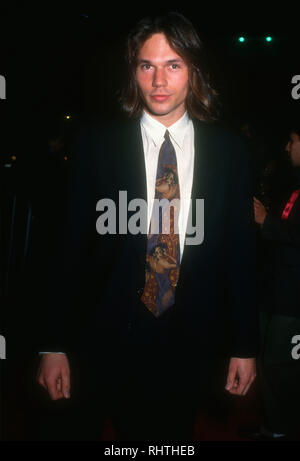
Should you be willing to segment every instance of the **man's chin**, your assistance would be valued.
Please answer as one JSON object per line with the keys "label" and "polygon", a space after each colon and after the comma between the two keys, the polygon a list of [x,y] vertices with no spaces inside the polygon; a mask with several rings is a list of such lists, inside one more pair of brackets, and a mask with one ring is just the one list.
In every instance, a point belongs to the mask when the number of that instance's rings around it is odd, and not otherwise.
{"label": "man's chin", "polygon": [[153,106],[154,105],[147,105],[147,110],[151,115],[160,116],[168,115],[171,111],[172,113],[172,108],[168,107],[163,107],[161,104],[161,107],[157,107],[157,105]]}

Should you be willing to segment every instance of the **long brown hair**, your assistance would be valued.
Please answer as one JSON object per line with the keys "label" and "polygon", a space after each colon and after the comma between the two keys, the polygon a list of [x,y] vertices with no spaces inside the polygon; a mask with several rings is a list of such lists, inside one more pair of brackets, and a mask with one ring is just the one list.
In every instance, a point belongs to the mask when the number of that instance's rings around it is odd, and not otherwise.
{"label": "long brown hair", "polygon": [[127,112],[130,117],[137,117],[141,115],[144,105],[135,77],[139,50],[146,40],[156,33],[163,33],[168,41],[173,50],[183,58],[189,67],[189,89],[186,101],[187,110],[190,116],[205,121],[212,121],[217,119],[218,113],[218,107],[217,92],[210,86],[208,73],[204,69],[204,64],[202,55],[203,49],[202,43],[198,35],[191,22],[178,12],[169,12],[166,15],[154,18],[147,17],[138,22],[134,29],[129,34],[127,40],[126,49],[127,81],[121,93],[121,101],[123,109]]}

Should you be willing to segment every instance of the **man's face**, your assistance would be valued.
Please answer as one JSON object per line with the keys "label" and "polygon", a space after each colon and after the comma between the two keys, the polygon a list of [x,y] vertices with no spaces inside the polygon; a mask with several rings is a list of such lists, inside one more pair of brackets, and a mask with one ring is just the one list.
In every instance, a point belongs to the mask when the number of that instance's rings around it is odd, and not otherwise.
{"label": "man's face", "polygon": [[185,102],[187,96],[189,81],[188,66],[184,61],[170,46],[164,34],[161,33],[153,35],[144,43],[139,52],[138,57],[136,73],[136,80],[144,99],[145,105],[145,110],[155,118],[166,126],[169,126],[177,121],[184,113],[186,109]]}
{"label": "man's face", "polygon": [[299,135],[295,133],[291,133],[289,142],[287,144],[285,149],[288,153],[292,164],[294,166],[300,166],[300,139]]}

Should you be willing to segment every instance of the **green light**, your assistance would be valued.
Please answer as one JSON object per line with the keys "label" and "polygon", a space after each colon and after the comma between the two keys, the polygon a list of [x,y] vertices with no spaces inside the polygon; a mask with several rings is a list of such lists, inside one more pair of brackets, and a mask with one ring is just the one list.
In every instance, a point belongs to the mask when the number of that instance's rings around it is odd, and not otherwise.
{"label": "green light", "polygon": [[268,36],[264,39],[268,42],[271,42],[272,41],[272,37],[270,36]]}
{"label": "green light", "polygon": [[238,41],[241,43],[245,42],[245,37],[242,36],[238,38]]}

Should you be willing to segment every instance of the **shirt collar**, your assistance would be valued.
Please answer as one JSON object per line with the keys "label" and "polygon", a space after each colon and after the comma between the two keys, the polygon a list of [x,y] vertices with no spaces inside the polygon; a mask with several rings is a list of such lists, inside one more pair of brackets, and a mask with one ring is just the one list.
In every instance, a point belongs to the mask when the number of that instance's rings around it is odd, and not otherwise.
{"label": "shirt collar", "polygon": [[163,142],[165,133],[168,128],[171,137],[182,150],[183,147],[183,143],[186,132],[189,125],[190,121],[187,111],[183,114],[183,116],[172,125],[167,128],[166,126],[159,122],[144,111],[141,119],[141,123],[145,130],[148,136],[153,142],[157,146]]}

